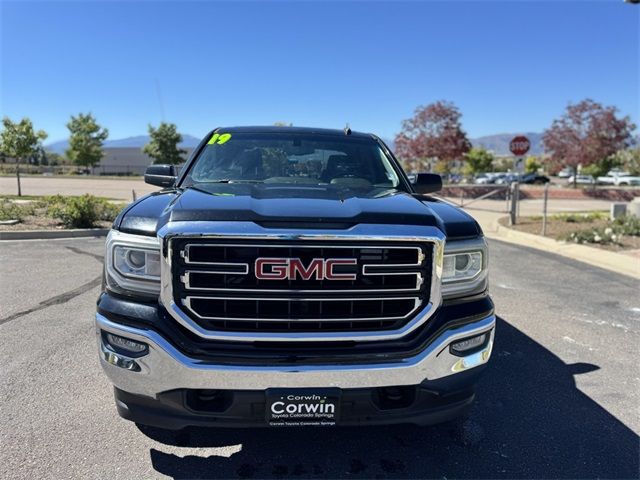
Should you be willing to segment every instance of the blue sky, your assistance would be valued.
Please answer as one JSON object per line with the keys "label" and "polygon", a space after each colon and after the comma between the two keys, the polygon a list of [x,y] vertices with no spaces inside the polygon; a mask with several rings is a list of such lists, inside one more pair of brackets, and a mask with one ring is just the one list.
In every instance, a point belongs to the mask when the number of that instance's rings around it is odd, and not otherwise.
{"label": "blue sky", "polygon": [[26,115],[49,133],[49,142],[67,137],[65,124],[72,113],[91,111],[109,130],[112,139],[146,133],[147,124],[164,120],[176,123],[181,132],[201,136],[217,125],[270,124],[281,120],[300,126],[343,127],[348,121],[353,129],[373,132],[390,139],[416,106],[440,99],[452,100],[462,110],[464,127],[471,137],[504,132],[542,131],[569,103],[588,97],[616,107],[639,123],[640,8],[617,0],[592,2],[538,1],[488,2],[242,2],[60,2],[2,1],[1,114],[16,119]]}

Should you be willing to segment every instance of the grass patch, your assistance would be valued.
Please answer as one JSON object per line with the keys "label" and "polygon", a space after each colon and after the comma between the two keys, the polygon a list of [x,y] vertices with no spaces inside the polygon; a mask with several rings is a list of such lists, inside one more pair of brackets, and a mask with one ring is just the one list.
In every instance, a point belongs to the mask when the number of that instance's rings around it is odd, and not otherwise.
{"label": "grass patch", "polygon": [[561,221],[568,223],[591,223],[597,220],[602,220],[608,218],[608,212],[602,211],[592,211],[594,212],[574,213],[563,213],[555,214],[551,215],[551,219]]}

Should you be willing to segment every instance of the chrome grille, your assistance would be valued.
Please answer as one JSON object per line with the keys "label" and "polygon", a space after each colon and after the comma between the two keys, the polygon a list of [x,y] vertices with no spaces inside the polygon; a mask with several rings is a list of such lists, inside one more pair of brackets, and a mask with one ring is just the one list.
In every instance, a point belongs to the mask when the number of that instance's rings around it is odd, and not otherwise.
{"label": "chrome grille", "polygon": [[[172,276],[174,302],[183,308],[187,315],[203,329],[213,331],[238,331],[339,332],[386,330],[402,328],[422,306],[429,302],[433,259],[433,243],[400,243],[391,245],[380,242],[281,242],[224,241],[176,237],[172,239]],[[307,279],[266,280],[257,278],[255,262],[259,258],[299,259],[304,266],[314,259],[356,259],[356,265],[340,265],[338,273],[355,275],[354,279],[345,280]]]}

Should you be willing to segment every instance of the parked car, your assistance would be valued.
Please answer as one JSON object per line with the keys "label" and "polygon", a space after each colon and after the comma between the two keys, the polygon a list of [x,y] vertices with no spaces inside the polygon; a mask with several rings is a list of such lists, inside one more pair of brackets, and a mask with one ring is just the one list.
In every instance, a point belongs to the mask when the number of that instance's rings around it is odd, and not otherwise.
{"label": "parked car", "polygon": [[[593,176],[591,175],[577,175],[575,182],[576,184],[585,185],[594,185],[596,182]],[[567,184],[573,184],[574,182],[574,175],[571,176],[567,178]]]}
{"label": "parked car", "polygon": [[568,178],[573,175],[573,168],[567,167],[565,167],[559,172],[557,176],[560,178]]}
{"label": "parked car", "polygon": [[550,182],[550,180],[547,176],[534,173],[528,173],[521,176],[520,179],[520,183],[529,184],[535,184],[540,185],[545,184]]}
{"label": "parked car", "polygon": [[505,174],[498,178],[494,183],[503,185],[508,184],[515,182],[526,184],[542,184],[547,183],[551,180],[549,178],[543,175],[539,175],[534,173],[529,173],[521,175],[517,173],[508,173],[510,174]]}
{"label": "parked car", "polygon": [[[379,137],[350,131],[284,127],[240,127],[215,129],[203,139],[179,175],[173,165],[150,165],[144,181],[164,189],[130,204],[119,214],[106,240],[103,286],[97,304],[95,331],[101,365],[115,387],[116,409],[124,419],[173,431],[189,426],[265,426],[383,425],[402,422],[426,425],[450,420],[467,412],[474,402],[474,388],[492,353],[496,320],[493,303],[488,293],[487,244],[478,223],[463,210],[429,195],[443,187],[440,175],[417,173],[412,183]],[[279,161],[274,169],[274,144]]]}
{"label": "parked car", "polygon": [[503,174],[495,180],[495,184],[503,185],[507,185],[517,181],[519,180],[519,175],[515,173],[510,173],[506,174]]}
{"label": "parked car", "polygon": [[621,176],[617,177],[617,180],[615,184],[617,186],[640,186],[640,176],[633,176],[629,175],[627,176]]}
{"label": "parked car", "polygon": [[448,183],[452,184],[456,184],[461,183],[462,179],[463,181],[463,176],[459,174],[449,174],[448,177]]}
{"label": "parked car", "polygon": [[505,172],[488,172],[478,175],[474,180],[474,184],[489,184],[500,183],[497,181],[507,175]]}
{"label": "parked car", "polygon": [[630,172],[622,170],[623,169],[617,168],[612,168],[607,174],[607,175],[612,176],[627,176],[631,175]]}
{"label": "parked car", "polygon": [[617,171],[611,171],[605,176],[601,176],[597,178],[597,183],[600,184],[618,186],[633,186],[640,185],[640,176],[632,176],[629,172]]}
{"label": "parked car", "polygon": [[474,178],[473,183],[481,185],[485,184],[489,184],[493,183],[493,179],[487,175],[485,174],[481,174]]}

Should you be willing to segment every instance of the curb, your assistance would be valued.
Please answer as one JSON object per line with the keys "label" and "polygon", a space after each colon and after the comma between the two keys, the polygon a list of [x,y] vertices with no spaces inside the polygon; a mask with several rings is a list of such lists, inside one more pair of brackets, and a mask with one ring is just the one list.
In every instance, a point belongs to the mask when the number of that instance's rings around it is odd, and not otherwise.
{"label": "curb", "polygon": [[485,231],[487,238],[499,240],[556,254],[611,271],[640,279],[640,259],[627,255],[578,244],[567,243],[533,234],[518,231],[501,225],[496,221],[491,231]]}
{"label": "curb", "polygon": [[23,240],[46,239],[81,238],[79,237],[102,237],[107,235],[110,229],[96,228],[94,229],[81,229],[59,230],[42,230],[20,231],[4,231],[0,232],[0,240]]}

